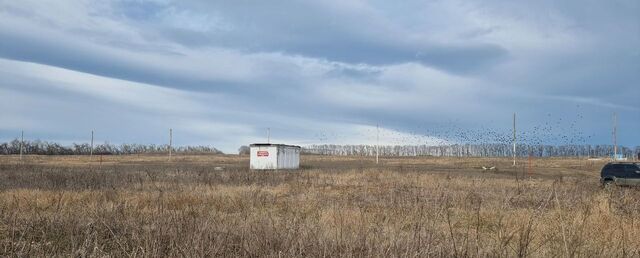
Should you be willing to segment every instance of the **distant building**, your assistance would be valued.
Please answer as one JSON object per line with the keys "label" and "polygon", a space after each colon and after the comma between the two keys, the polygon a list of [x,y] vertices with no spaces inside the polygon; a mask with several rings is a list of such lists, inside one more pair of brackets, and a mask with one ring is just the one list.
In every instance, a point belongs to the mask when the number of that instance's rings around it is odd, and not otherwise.
{"label": "distant building", "polygon": [[250,168],[256,170],[281,169],[298,169],[299,167],[301,147],[297,146],[281,144],[260,143],[250,144]]}
{"label": "distant building", "polygon": [[617,154],[613,156],[613,160],[616,161],[625,161],[628,159],[622,154]]}

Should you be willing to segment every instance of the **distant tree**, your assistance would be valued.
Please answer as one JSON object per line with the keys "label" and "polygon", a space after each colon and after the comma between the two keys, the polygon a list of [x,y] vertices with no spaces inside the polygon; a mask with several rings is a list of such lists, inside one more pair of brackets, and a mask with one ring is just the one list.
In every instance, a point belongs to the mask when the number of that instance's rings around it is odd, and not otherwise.
{"label": "distant tree", "polygon": [[247,146],[241,146],[238,150],[238,154],[241,155],[249,155],[250,153],[250,148]]}

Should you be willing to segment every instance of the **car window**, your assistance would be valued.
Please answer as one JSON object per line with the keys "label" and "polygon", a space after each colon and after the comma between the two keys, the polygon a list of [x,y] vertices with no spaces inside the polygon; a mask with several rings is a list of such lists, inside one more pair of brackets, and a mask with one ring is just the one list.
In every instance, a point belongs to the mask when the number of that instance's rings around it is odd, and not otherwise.
{"label": "car window", "polygon": [[610,171],[619,172],[624,172],[625,170],[624,166],[621,164],[613,164],[610,169],[612,170]]}
{"label": "car window", "polygon": [[634,173],[639,170],[640,170],[635,164],[620,164],[622,171],[628,174],[630,173]]}

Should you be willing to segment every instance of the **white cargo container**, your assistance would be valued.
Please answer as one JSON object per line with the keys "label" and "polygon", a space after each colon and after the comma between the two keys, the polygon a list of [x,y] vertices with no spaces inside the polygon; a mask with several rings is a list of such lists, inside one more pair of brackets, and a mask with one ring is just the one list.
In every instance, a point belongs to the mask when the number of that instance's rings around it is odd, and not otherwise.
{"label": "white cargo container", "polygon": [[301,148],[298,146],[279,144],[273,144],[264,143],[260,144],[250,144],[250,168],[258,170],[277,169],[299,169],[300,154]]}

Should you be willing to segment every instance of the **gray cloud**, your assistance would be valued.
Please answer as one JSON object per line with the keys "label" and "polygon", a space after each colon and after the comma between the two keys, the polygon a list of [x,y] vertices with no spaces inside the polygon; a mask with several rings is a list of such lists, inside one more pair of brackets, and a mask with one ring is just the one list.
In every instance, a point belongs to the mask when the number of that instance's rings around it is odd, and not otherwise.
{"label": "gray cloud", "polygon": [[[45,7],[38,0],[0,3],[0,63],[2,76],[0,101],[5,111],[0,118],[7,122],[0,129],[0,138],[11,138],[20,127],[33,131],[42,138],[74,140],[90,128],[98,127],[113,142],[133,141],[150,142],[163,140],[165,128],[172,126],[184,134],[183,143],[211,143],[231,152],[240,144],[261,139],[266,127],[272,127],[281,141],[317,143],[318,135],[330,131],[337,136],[321,141],[346,142],[350,139],[371,140],[366,127],[379,123],[390,129],[427,135],[434,134],[433,128],[508,128],[510,114],[515,111],[522,115],[521,126],[526,130],[551,121],[559,133],[592,135],[588,143],[609,143],[610,135],[607,117],[617,111],[621,118],[621,141],[628,145],[640,145],[635,134],[640,128],[637,81],[640,77],[640,41],[639,4],[635,1],[565,1],[513,2],[411,1],[391,5],[385,1],[260,2],[248,1],[106,1],[100,3],[78,0]],[[80,107],[91,106],[91,111]]]}
{"label": "gray cloud", "polygon": [[[454,73],[464,73],[482,69],[506,58],[508,54],[504,48],[496,44],[467,42],[463,41],[457,42],[438,43],[425,37],[415,38],[413,31],[406,31],[367,6],[335,2],[336,6],[316,2],[261,3],[238,1],[229,3],[203,1],[171,5],[143,4],[154,8],[145,9],[152,14],[139,15],[140,3],[133,4],[133,15],[129,5],[120,5],[115,9],[134,22],[138,22],[164,36],[169,40],[193,47],[202,47],[213,45],[244,49],[253,52],[281,52],[350,63],[364,63],[376,65],[416,62]],[[198,17],[212,24],[203,28],[192,28],[196,26],[184,26],[185,22],[165,18],[176,13],[182,13]],[[158,24],[170,24],[159,28]],[[181,9],[189,7],[194,9]]]}

